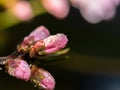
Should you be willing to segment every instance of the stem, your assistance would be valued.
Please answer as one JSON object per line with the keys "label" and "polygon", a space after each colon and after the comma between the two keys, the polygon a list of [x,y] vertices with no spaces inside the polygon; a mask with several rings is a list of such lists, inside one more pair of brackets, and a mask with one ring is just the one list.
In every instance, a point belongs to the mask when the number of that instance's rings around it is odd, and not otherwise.
{"label": "stem", "polygon": [[0,65],[5,65],[8,58],[8,56],[4,57],[0,57]]}
{"label": "stem", "polygon": [[8,56],[6,56],[0,57],[0,65],[5,65],[7,60],[9,59],[7,58],[13,58],[17,56],[18,56],[18,55],[17,51],[15,51]]}

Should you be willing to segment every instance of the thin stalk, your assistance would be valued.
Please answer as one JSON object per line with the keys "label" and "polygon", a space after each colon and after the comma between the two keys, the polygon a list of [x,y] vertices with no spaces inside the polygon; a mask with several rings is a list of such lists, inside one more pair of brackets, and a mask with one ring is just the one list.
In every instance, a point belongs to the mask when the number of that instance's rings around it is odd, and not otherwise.
{"label": "thin stalk", "polygon": [[7,56],[5,57],[0,57],[0,65],[5,65],[8,58]]}

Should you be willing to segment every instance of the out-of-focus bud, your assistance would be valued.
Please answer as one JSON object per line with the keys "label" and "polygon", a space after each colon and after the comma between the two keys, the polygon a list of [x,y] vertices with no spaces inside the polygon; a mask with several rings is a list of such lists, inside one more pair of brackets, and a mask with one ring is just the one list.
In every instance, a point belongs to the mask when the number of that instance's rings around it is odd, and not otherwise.
{"label": "out-of-focus bud", "polygon": [[28,81],[31,75],[30,67],[29,66],[27,62],[21,59],[15,58],[17,59],[12,60],[14,59],[8,59],[6,65],[5,64],[7,72],[7,73],[12,76],[22,80]]}
{"label": "out-of-focus bud", "polygon": [[56,17],[61,19],[66,17],[68,15],[69,9],[69,4],[67,0],[42,0],[42,3],[44,7],[48,12]]}
{"label": "out-of-focus bud", "polygon": [[35,84],[35,86],[39,87],[41,89],[49,90],[53,90],[55,87],[55,81],[52,75],[47,71],[41,68],[36,67],[38,66],[32,65],[31,68],[31,76],[30,81]]}
{"label": "out-of-focus bud", "polygon": [[120,3],[120,0],[113,0],[113,2],[117,7]]}
{"label": "out-of-focus bud", "polygon": [[103,20],[109,20],[113,18],[116,12],[116,9],[120,2],[120,0],[70,0],[73,6],[79,9],[81,13],[85,20],[91,23],[97,23]]}
{"label": "out-of-focus bud", "polygon": [[23,21],[27,21],[31,19],[33,16],[33,14],[31,6],[27,1],[20,1],[16,2],[12,8],[12,13],[19,19]]}
{"label": "out-of-focus bud", "polygon": [[[91,23],[97,23],[103,20],[104,16],[104,13],[101,7],[99,6],[101,5],[97,5],[96,2],[92,2],[94,3],[91,3],[91,5],[89,5],[81,9],[82,8],[79,8],[81,13],[85,20]],[[89,2],[90,2],[90,1],[89,0]]]}
{"label": "out-of-focus bud", "polygon": [[55,34],[57,35],[52,35],[48,37],[41,41],[41,40],[36,42],[30,50],[30,54],[31,56],[38,55],[42,55],[54,53],[63,48],[67,45],[68,40],[66,35],[62,34]]}
{"label": "out-of-focus bud", "polygon": [[40,26],[33,31],[27,36],[24,38],[23,42],[19,45],[18,46],[18,51],[20,51],[27,52],[33,43],[34,44],[36,41],[41,40],[47,38],[50,34],[47,28],[43,26]]}

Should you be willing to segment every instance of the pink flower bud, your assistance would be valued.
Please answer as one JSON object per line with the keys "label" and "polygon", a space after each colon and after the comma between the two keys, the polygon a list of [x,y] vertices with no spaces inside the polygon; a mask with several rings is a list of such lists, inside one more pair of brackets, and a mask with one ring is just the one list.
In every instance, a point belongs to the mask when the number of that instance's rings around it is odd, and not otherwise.
{"label": "pink flower bud", "polygon": [[67,37],[65,36],[67,35],[61,34],[55,34],[57,35],[52,35],[48,37],[43,40],[40,40],[36,42],[30,50],[30,56],[40,55],[49,54],[56,52],[61,49],[65,47],[68,41]]}
{"label": "pink flower bud", "polygon": [[45,48],[45,52],[48,54],[53,53],[63,48],[67,45],[68,40],[66,36],[67,35],[61,34],[55,34],[57,35],[52,35],[45,39],[44,38]]}
{"label": "pink flower bud", "polygon": [[41,89],[49,90],[53,90],[55,87],[55,81],[52,75],[47,71],[41,68],[39,68],[33,65],[31,68],[31,75],[32,73],[30,80],[31,82],[35,84],[35,86],[37,86]]}
{"label": "pink flower bud", "polygon": [[19,44],[18,51],[22,51],[21,50],[27,51],[27,48],[28,50],[30,46],[36,42],[36,41],[41,40],[48,37],[50,34],[47,28],[43,26],[40,26],[33,31],[27,36],[26,36],[21,44],[20,46]]}
{"label": "pink flower bud", "polygon": [[29,34],[29,38],[30,37],[34,36],[34,41],[36,41],[41,40],[46,38],[50,35],[49,31],[46,27],[42,26],[37,27],[34,31],[33,31]]}
{"label": "pink flower bud", "polygon": [[12,60],[14,59],[9,59],[6,64],[6,67],[8,74],[19,79],[23,80],[28,81],[31,75],[30,67],[29,66],[27,62],[23,60],[20,59],[16,59]]}

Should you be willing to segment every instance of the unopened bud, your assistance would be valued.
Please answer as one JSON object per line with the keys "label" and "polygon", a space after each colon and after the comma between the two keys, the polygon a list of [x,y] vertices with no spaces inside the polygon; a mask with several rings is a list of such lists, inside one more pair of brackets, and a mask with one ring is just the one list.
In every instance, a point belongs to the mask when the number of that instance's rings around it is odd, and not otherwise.
{"label": "unopened bud", "polygon": [[32,8],[30,4],[28,2],[24,1],[20,1],[16,2],[16,4],[12,7],[12,11],[15,16],[19,19],[23,21],[27,21],[31,19],[33,16]]}
{"label": "unopened bud", "polygon": [[49,54],[56,52],[61,49],[65,47],[67,44],[68,40],[66,35],[62,34],[55,34],[57,35],[52,35],[48,37],[43,40],[37,41],[30,50],[30,56],[38,55],[42,55]]}
{"label": "unopened bud", "polygon": [[27,62],[21,59],[16,59],[12,60],[14,59],[9,59],[8,61],[7,59],[6,67],[7,73],[12,76],[22,80],[28,81],[31,75],[30,67],[29,66]]}
{"label": "unopened bud", "polygon": [[45,39],[44,38],[45,47],[45,51],[47,54],[56,52],[57,51],[63,48],[67,45],[68,40],[66,35],[62,34],[55,34],[57,35],[52,35]]}
{"label": "unopened bud", "polygon": [[25,52],[28,51],[32,44],[34,44],[36,41],[41,40],[48,37],[50,34],[47,28],[43,26],[40,26],[33,31],[27,36],[25,37],[23,41],[18,47],[18,51],[22,51],[21,50]]}
{"label": "unopened bud", "polygon": [[49,90],[53,90],[55,87],[55,81],[52,75],[47,71],[41,68],[36,67],[38,66],[33,65],[31,68],[31,76],[30,81],[35,84],[35,86],[39,87],[41,89]]}

